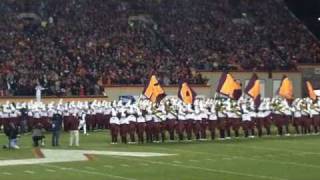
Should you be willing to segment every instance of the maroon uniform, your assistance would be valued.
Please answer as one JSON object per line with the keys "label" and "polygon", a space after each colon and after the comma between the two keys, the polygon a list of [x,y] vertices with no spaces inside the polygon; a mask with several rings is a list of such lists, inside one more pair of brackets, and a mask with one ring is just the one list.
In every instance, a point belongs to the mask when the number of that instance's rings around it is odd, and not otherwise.
{"label": "maroon uniform", "polygon": [[178,119],[176,127],[176,131],[179,137],[180,142],[181,141],[184,140],[185,123],[185,117],[184,115],[180,115],[179,114]]}
{"label": "maroon uniform", "polygon": [[145,119],[142,115],[142,114],[138,117],[137,118],[137,129],[136,127],[138,138],[138,142],[140,143],[144,143],[144,134],[146,123],[145,124]]}
{"label": "maroon uniform", "polygon": [[118,142],[118,138],[120,127],[120,121],[118,117],[116,117],[116,113],[114,116],[110,118],[110,130],[112,143],[116,143]]}
{"label": "maroon uniform", "polygon": [[169,132],[169,137],[171,141],[174,140],[174,132],[176,128],[176,124],[177,120],[176,121],[176,116],[171,113],[169,113],[168,116],[168,118],[166,122],[167,131]]}

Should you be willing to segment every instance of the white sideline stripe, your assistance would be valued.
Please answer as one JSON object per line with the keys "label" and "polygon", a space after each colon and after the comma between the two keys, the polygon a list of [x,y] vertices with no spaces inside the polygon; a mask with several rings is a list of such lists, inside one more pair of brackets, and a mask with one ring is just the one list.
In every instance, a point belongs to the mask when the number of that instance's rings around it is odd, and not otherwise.
{"label": "white sideline stripe", "polygon": [[127,164],[122,164],[119,166],[125,167],[129,167],[129,165]]}
{"label": "white sideline stripe", "polygon": [[[225,157],[230,158],[241,159],[255,161],[266,162],[276,164],[286,165],[290,165],[304,167],[316,168],[320,168],[320,165],[309,164],[305,163],[301,163],[288,161],[270,160],[264,159],[252,158],[244,156],[220,155],[216,155],[211,153],[196,151],[185,150],[173,148],[168,149],[166,148],[161,148],[163,147],[157,149],[165,149],[173,151],[182,152],[196,153],[200,154],[204,154],[217,157]],[[216,160],[212,160],[210,161],[214,161]],[[272,155],[271,157],[273,157]]]}
{"label": "white sideline stripe", "polygon": [[[120,176],[108,174],[106,172],[102,173],[95,171],[90,171],[84,170],[73,168],[66,168],[69,170],[74,172],[88,174],[93,175],[97,175],[107,177],[119,179],[130,180],[136,180],[138,179],[123,177],[124,176]],[[57,169],[61,168],[58,166],[45,164],[43,164],[39,166],[43,166],[53,168],[59,168]]]}
{"label": "white sideline stripe", "polygon": [[2,172],[3,175],[12,175],[12,173],[6,172]]}
{"label": "white sideline stripe", "polygon": [[191,159],[188,161],[193,162],[201,162],[198,160]]}
{"label": "white sideline stripe", "polygon": [[115,168],[113,166],[109,165],[105,165],[102,167],[111,168]]}
{"label": "white sideline stripe", "polygon": [[26,172],[24,173],[30,174],[34,174],[36,172],[28,170],[27,170],[23,172]]}
{"label": "white sideline stripe", "polygon": [[[180,167],[188,169],[193,169],[210,172],[224,174],[235,175],[239,176],[252,177],[261,179],[278,180],[289,180],[285,178],[284,178],[268,176],[260,175],[245,173],[238,172],[225,170],[214,169],[210,168],[206,168],[194,166],[179,164],[166,163],[164,162],[147,160],[143,159],[138,159],[134,158],[135,160],[140,161],[149,162],[149,163],[162,165],[169,166]],[[113,157],[116,158],[130,160],[132,160],[132,157],[131,159],[123,157]]]}
{"label": "white sideline stripe", "polygon": [[56,172],[56,170],[50,169],[44,169],[48,172]]}

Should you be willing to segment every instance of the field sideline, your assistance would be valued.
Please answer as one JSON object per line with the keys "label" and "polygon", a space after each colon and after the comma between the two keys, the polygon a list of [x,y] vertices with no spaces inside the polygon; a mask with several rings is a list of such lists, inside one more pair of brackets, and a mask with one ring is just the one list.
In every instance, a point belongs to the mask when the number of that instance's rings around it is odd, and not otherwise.
{"label": "field sideline", "polygon": [[[104,150],[138,152],[151,152],[175,154],[175,156],[153,157],[137,157],[115,156],[95,155],[93,160],[89,161],[62,163],[53,163],[36,165],[4,166],[0,166],[0,179],[7,180],[25,179],[36,180],[67,180],[71,179],[84,180],[90,179],[99,180],[208,180],[212,179],[223,180],[318,180],[320,176],[320,136],[316,135],[293,137],[275,137],[277,136],[251,139],[246,139],[242,138],[222,141],[211,141],[201,142],[152,144],[136,145],[122,145],[124,144],[113,145],[109,144],[110,141],[108,132],[95,132],[87,136],[81,135],[80,140],[80,147],[76,148],[68,148],[68,134],[62,134],[61,145],[58,149]],[[0,160],[11,159],[16,159],[33,158],[30,135],[23,135],[20,140],[21,150],[12,150],[0,149]],[[0,144],[5,144],[7,141],[4,135],[0,133]],[[47,144],[46,148],[52,148],[49,141],[52,135],[47,134]]]}

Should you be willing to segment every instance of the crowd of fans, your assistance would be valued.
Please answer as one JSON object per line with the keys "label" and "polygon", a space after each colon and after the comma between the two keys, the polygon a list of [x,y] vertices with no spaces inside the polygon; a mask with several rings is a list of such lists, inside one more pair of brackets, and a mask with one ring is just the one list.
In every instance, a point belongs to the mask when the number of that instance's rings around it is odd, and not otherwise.
{"label": "crowd of fans", "polygon": [[176,84],[183,79],[192,84],[205,84],[206,80],[197,71],[202,70],[208,71],[219,70],[295,70],[297,63],[320,63],[320,44],[313,35],[306,29],[304,25],[293,16],[281,0],[220,0],[216,1],[208,0],[138,0],[134,1],[124,0],[45,0],[41,1],[33,0],[1,0],[0,5],[0,95],[33,95],[35,86],[40,85],[45,88],[44,95],[98,95],[102,93],[102,85],[107,84],[145,84],[151,74],[157,74],[163,85]]}

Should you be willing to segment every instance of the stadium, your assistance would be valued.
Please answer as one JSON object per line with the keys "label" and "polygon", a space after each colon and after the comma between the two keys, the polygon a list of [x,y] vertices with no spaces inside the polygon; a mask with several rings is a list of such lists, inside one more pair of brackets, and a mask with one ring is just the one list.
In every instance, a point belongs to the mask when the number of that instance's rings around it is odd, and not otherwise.
{"label": "stadium", "polygon": [[301,1],[295,0],[80,0],[0,0],[0,179],[7,180],[25,179],[40,180],[70,179],[85,180],[207,180],[211,179],[228,180],[319,180],[320,162],[320,2],[316,0]]}

